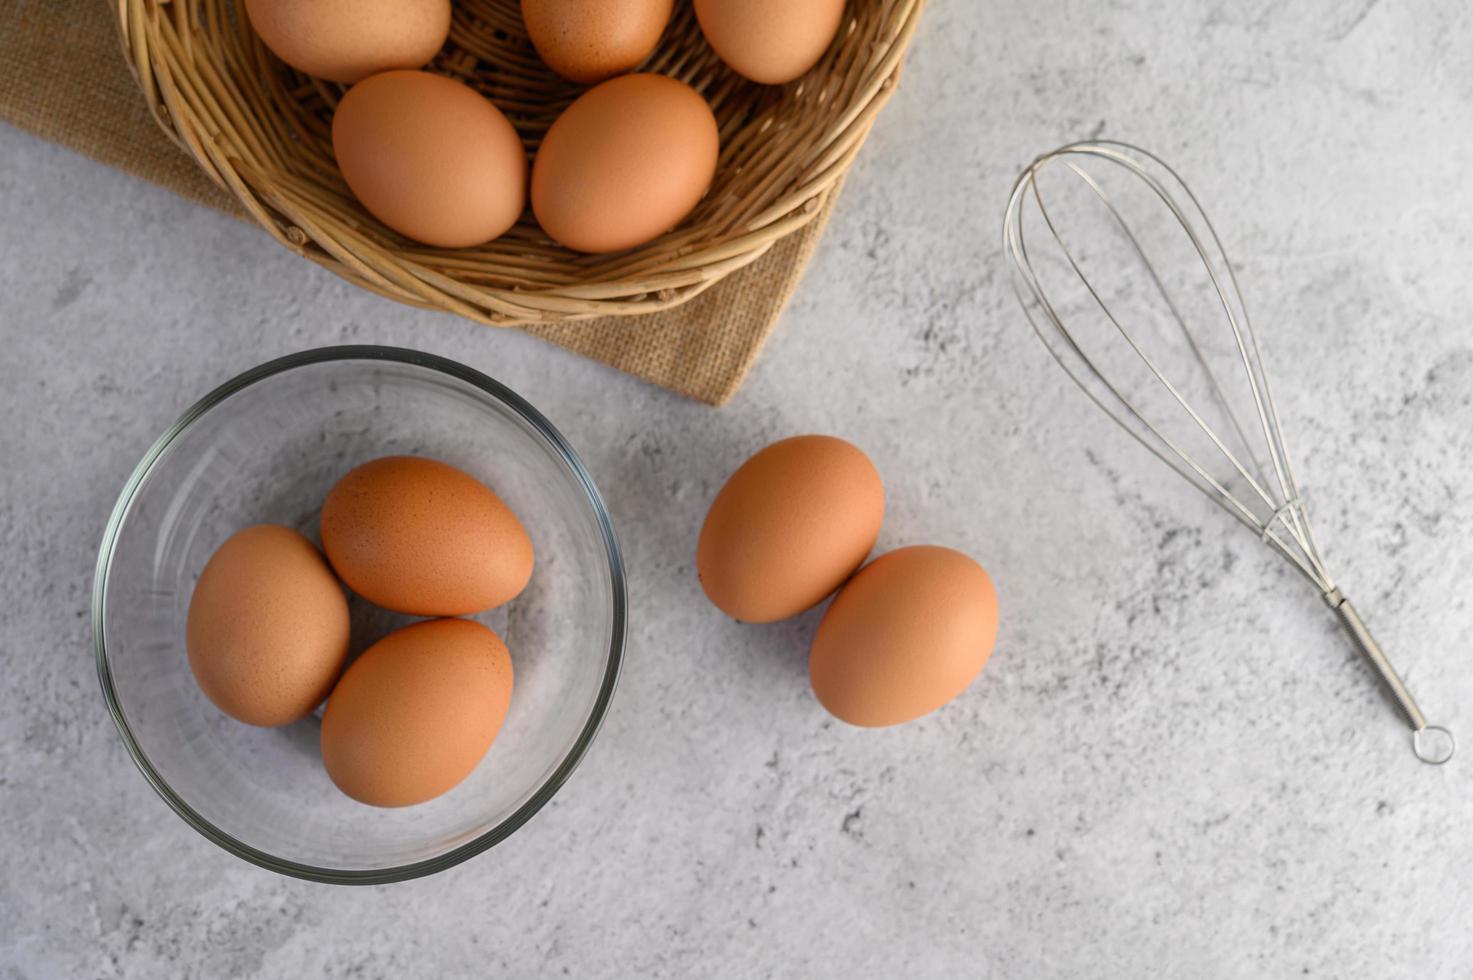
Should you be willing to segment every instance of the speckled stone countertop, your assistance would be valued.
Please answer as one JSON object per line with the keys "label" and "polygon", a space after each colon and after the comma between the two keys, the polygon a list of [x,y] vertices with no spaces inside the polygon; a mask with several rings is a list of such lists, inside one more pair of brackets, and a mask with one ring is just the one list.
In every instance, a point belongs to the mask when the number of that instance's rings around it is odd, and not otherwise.
{"label": "speckled stone countertop", "polygon": [[[1467,977],[1473,961],[1473,533],[1473,176],[1473,14],[1463,2],[935,2],[927,14],[903,83],[861,158],[803,289],[743,391],[722,411],[685,401],[526,337],[401,308],[345,285],[244,226],[8,129],[0,136],[0,977],[691,977]],[[445,874],[399,886],[348,890],[283,879],[230,858],[177,820],[133,769],[103,708],[92,663],[87,603],[97,543],[116,492],[149,443],[191,399],[252,364],[300,348],[349,341],[412,345],[462,360],[505,381],[543,409],[581,450],[608,500],[626,548],[633,595],[627,670],[599,742],[555,802],[506,844]],[[1033,153],[1091,133],[1135,140],[1179,165],[1220,225],[1256,315],[1326,555],[1432,715],[1463,734],[1465,755],[1436,770],[1411,758],[1401,721],[1316,598],[1252,539],[1163,471],[1077,396],[1026,328],[1008,288],[998,226],[1011,180]],[[695,532],[711,494],[738,461],[770,439],[804,430],[840,433],[866,448],[887,478],[890,508],[881,544],[943,542],[975,554],[999,581],[1005,622],[993,663],[962,699],[918,724],[874,733],[831,723],[807,691],[803,655],[817,615],[760,629],[732,624],[703,601],[692,568]]]}

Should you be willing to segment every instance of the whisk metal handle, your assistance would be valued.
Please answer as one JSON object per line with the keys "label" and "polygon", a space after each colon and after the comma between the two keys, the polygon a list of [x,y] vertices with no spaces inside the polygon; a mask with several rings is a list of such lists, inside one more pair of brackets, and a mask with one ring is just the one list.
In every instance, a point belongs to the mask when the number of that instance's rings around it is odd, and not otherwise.
{"label": "whisk metal handle", "polygon": [[1373,665],[1407,717],[1412,729],[1413,749],[1418,758],[1425,763],[1439,765],[1448,761],[1456,750],[1452,734],[1445,728],[1429,725],[1405,684],[1386,656],[1351,602],[1340,593],[1337,588],[1325,595],[1325,600],[1335,612],[1361,652]]}

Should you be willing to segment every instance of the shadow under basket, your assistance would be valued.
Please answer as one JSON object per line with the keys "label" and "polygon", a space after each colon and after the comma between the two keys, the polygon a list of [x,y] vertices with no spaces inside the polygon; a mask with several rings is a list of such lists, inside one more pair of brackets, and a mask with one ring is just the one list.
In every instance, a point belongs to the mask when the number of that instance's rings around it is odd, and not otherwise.
{"label": "shadow under basket", "polygon": [[[812,220],[853,161],[894,86],[925,0],[849,0],[838,35],[815,68],[785,86],[764,86],[745,80],[726,67],[704,41],[689,0],[678,0],[674,16],[655,51],[639,70],[666,74],[688,83],[705,97],[718,119],[722,150],[711,190],[680,226],[641,247],[607,255],[582,255],[553,243],[526,212],[511,231],[484,246],[444,250],[417,244],[385,228],[354,199],[338,172],[331,149],[330,120],[344,87],[295,72],[270,54],[243,19],[239,0],[116,0],[125,52],[153,113],[170,135],[271,234],[289,248],[359,285],[404,303],[449,311],[489,324],[514,325],[656,312],[683,303],[764,254],[774,243]],[[427,69],[464,81],[491,99],[515,125],[531,158],[549,125],[586,87],[563,80],[544,66],[526,37],[517,0],[455,0],[450,40]]]}

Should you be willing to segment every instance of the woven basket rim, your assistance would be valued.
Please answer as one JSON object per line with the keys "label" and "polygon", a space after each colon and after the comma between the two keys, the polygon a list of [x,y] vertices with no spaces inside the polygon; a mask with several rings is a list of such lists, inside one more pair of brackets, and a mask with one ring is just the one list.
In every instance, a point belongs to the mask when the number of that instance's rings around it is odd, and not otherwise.
{"label": "woven basket rim", "polygon": [[[487,261],[411,243],[324,197],[310,181],[267,170],[278,161],[270,141],[284,126],[274,117],[266,125],[250,116],[245,89],[220,62],[222,57],[251,58],[227,47],[232,29],[207,0],[114,0],[121,44],[127,61],[153,116],[166,134],[283,246],[363,288],[413,306],[448,311],[491,325],[519,325],[654,313],[680,305],[763,256],[774,244],[811,222],[854,161],[877,116],[892,95],[926,0],[848,0],[842,32],[818,68],[780,91],[776,105],[790,109],[806,97],[823,107],[822,132],[801,144],[802,159],[763,153],[768,122],[760,112],[741,118],[743,150],[760,165],[801,169],[796,178],[744,204],[748,210],[715,240],[701,240],[702,228],[682,225],[648,245],[612,256],[570,258],[550,273],[552,243],[516,240],[501,250],[525,248],[527,261],[493,255],[498,281],[487,281]],[[264,61],[252,64],[273,88],[270,109],[284,116],[281,82]],[[860,20],[881,36],[868,40],[858,36]],[[585,261],[599,272],[583,275],[578,264]],[[789,114],[801,124],[810,118],[799,111]],[[332,94],[326,86],[311,79],[319,93]],[[516,278],[521,265],[529,267],[525,280]]]}

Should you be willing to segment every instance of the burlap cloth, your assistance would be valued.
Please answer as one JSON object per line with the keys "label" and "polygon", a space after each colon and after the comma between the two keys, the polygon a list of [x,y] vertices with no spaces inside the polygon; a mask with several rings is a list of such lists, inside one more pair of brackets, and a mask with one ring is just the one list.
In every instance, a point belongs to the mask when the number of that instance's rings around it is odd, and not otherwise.
{"label": "burlap cloth", "polygon": [[[166,137],[150,117],[123,58],[113,15],[97,0],[0,0],[0,118],[39,136],[173,190],[186,197],[242,218],[245,213]],[[815,249],[838,193],[833,191],[819,215],[802,230],[777,243],[764,257],[676,309],[650,315],[581,321],[523,328],[549,341],[669,389],[712,404],[722,404],[734,394],[776,324]]]}

